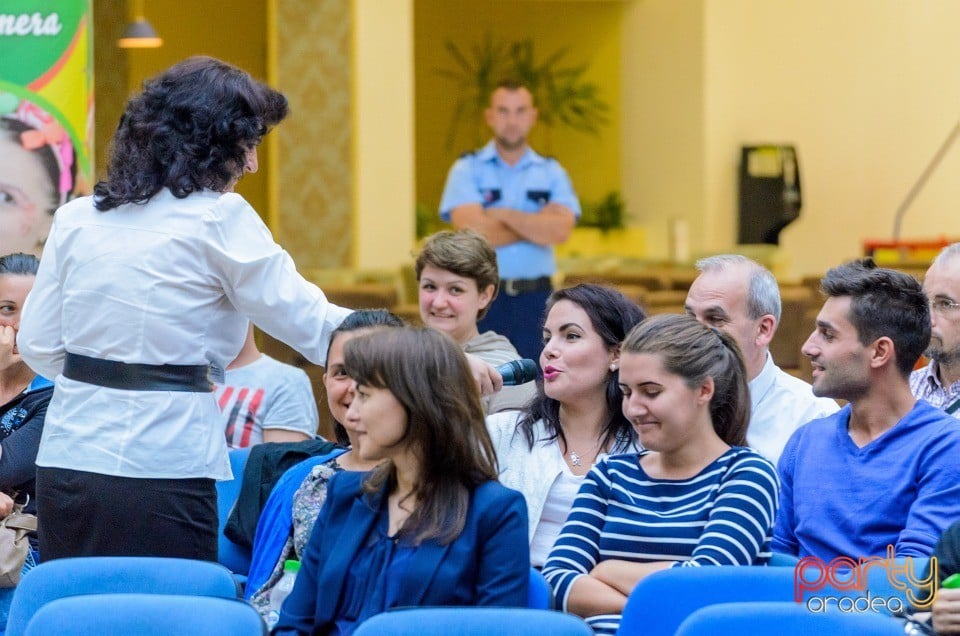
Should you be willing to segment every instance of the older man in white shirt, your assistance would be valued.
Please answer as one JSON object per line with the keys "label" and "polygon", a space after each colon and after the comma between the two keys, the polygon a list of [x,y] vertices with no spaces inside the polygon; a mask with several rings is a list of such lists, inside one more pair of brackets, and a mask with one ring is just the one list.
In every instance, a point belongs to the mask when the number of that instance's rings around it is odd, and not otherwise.
{"label": "older man in white shirt", "polygon": [[792,432],[806,422],[834,413],[840,408],[834,400],[815,397],[809,384],[785,372],[776,365],[768,349],[780,319],[781,303],[777,282],[771,273],[761,265],[741,255],[727,254],[702,259],[696,263],[700,274],[690,287],[685,304],[686,312],[704,324],[729,333],[740,347],[748,374],[751,397],[751,417],[747,435],[748,444],[776,464]]}

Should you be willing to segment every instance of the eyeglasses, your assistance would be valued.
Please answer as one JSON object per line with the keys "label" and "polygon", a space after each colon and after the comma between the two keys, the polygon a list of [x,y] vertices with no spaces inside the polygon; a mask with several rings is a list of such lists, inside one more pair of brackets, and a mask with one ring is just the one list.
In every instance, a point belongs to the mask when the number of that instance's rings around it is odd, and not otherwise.
{"label": "eyeglasses", "polygon": [[960,308],[960,304],[945,298],[938,298],[927,301],[931,312],[934,312],[944,316],[954,314]]}

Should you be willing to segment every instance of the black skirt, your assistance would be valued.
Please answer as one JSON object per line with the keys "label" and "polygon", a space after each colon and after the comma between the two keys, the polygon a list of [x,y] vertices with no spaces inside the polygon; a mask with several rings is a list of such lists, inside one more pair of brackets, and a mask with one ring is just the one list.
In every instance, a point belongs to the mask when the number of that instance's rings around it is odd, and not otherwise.
{"label": "black skirt", "polygon": [[40,560],[86,556],[145,556],[176,557],[216,561],[218,550],[217,494],[214,480],[207,478],[165,479],[119,477],[59,468],[38,467],[36,489],[38,513]]}

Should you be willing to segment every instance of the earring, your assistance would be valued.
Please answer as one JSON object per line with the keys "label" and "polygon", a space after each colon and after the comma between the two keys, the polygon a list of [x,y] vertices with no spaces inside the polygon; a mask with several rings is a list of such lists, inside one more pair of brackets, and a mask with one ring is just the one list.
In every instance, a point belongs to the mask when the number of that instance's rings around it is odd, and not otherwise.
{"label": "earring", "polygon": [[612,373],[616,372],[617,368],[617,366],[615,363],[611,363],[609,367],[611,373]]}

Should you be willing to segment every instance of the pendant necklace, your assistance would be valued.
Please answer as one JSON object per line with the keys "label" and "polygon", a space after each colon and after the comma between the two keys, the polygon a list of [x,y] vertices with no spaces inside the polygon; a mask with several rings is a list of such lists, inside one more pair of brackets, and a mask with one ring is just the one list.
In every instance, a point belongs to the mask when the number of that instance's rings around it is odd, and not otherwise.
{"label": "pendant necklace", "polygon": [[571,465],[578,467],[582,465],[582,459],[580,455],[576,451],[571,449],[569,453],[570,461]]}

